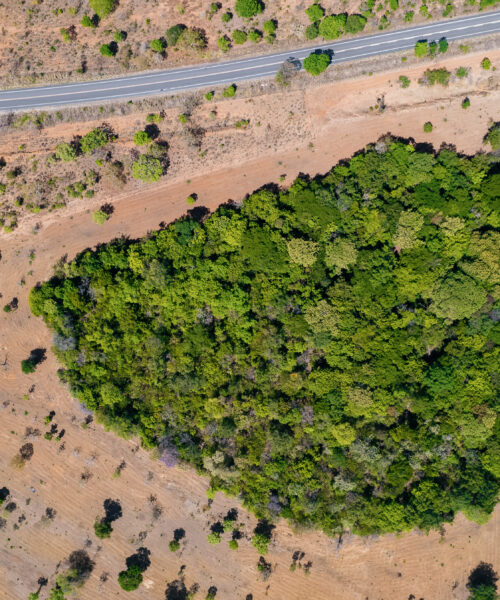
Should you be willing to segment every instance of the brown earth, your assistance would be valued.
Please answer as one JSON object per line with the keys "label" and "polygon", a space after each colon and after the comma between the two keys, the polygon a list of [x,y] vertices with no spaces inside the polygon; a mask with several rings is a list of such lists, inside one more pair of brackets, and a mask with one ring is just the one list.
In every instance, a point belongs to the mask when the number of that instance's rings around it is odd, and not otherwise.
{"label": "brown earth", "polygon": [[[120,0],[116,9],[94,29],[83,27],[80,22],[84,14],[93,16],[87,0],[6,0],[0,4],[0,86],[26,85],[115,75],[126,72],[165,68],[206,60],[214,60],[314,44],[305,38],[305,29],[310,23],[304,11],[313,0],[268,1],[263,12],[255,18],[246,20],[237,17],[234,11],[234,1],[220,3],[221,8],[209,19],[210,0],[181,0],[177,2],[161,0]],[[398,7],[391,6],[390,0],[379,0],[376,4],[363,33],[374,33],[380,29],[395,28],[442,18],[445,4],[451,6],[448,17],[477,12],[479,5],[465,0],[455,0],[451,2],[431,2],[408,0],[399,0]],[[206,49],[200,52],[187,52],[168,48],[163,57],[149,49],[149,42],[164,35],[167,28],[180,23],[204,31],[208,43]],[[255,27],[261,31],[264,21],[274,19],[278,25],[275,42],[272,47],[264,40],[257,44],[248,41],[240,46],[234,44],[226,54],[217,47],[217,40],[222,34],[231,38],[233,30]],[[325,0],[321,3],[327,15],[344,12],[357,13],[367,11],[367,2],[359,0]],[[99,49],[102,44],[112,42],[115,31],[125,31],[127,39],[118,43],[118,51],[115,58],[101,56]],[[221,16],[228,9],[235,15],[229,23],[222,23]],[[70,32],[71,41],[63,41],[61,32],[63,28]],[[404,17],[409,11],[415,14],[410,24]]]}
{"label": "brown earth", "polygon": [[[25,217],[16,231],[0,237],[0,288],[2,303],[19,298],[19,310],[0,317],[0,407],[3,411],[0,432],[0,487],[7,486],[17,507],[12,513],[2,511],[0,557],[0,598],[24,600],[37,586],[37,578],[45,575],[53,586],[55,573],[64,569],[64,561],[73,550],[85,547],[97,564],[78,596],[83,600],[99,598],[163,599],[167,583],[176,580],[183,564],[186,587],[199,582],[201,599],[211,585],[217,586],[217,599],[252,599],[373,600],[407,600],[412,593],[417,600],[465,600],[467,575],[480,561],[490,562],[500,571],[499,531],[500,510],[496,510],[488,523],[480,526],[459,517],[441,533],[393,535],[369,538],[345,537],[341,543],[316,532],[294,532],[283,522],[278,523],[267,559],[274,568],[269,580],[263,581],[257,569],[258,554],[248,540],[256,521],[233,500],[218,494],[209,508],[206,496],[207,481],[191,471],[165,467],[137,446],[136,440],[124,441],[95,424],[82,428],[86,415],[56,378],[57,361],[50,354],[33,375],[22,375],[19,363],[35,348],[51,348],[50,335],[41,321],[30,315],[27,298],[30,286],[50,276],[53,265],[65,254],[70,259],[79,251],[122,235],[137,237],[186,213],[185,196],[196,191],[200,204],[212,209],[229,198],[237,199],[286,173],[286,184],[300,172],[318,174],[387,132],[438,146],[444,142],[455,144],[459,152],[472,153],[483,149],[482,140],[490,122],[499,118],[500,95],[496,74],[479,70],[480,54],[447,60],[450,71],[462,65],[472,68],[467,79],[452,82],[448,88],[417,86],[422,67],[407,68],[404,72],[412,81],[411,87],[402,90],[397,82],[400,72],[320,86],[287,94],[224,103],[219,110],[253,120],[255,112],[268,113],[264,137],[251,126],[229,156],[223,154],[206,166],[192,160],[155,187],[140,186],[112,197],[116,212],[102,228],[94,224],[88,212],[98,200],[76,201],[60,212]],[[151,565],[139,590],[128,594],[120,589],[116,579],[127,558],[141,545],[151,550]],[[245,536],[236,552],[228,548],[229,533],[217,547],[207,544],[208,526],[236,506]],[[111,539],[98,541],[92,528],[95,518],[102,515],[105,498],[120,499],[124,517],[115,522]],[[301,106],[303,125],[279,143],[283,125],[275,122],[273,110],[284,111],[294,103]],[[39,430],[41,435],[28,435],[34,446],[34,457],[20,470],[9,463],[25,440],[27,426]],[[44,439],[46,415],[53,409],[58,430],[66,430],[61,442]],[[176,527],[186,531],[179,553],[172,554],[167,546]],[[302,567],[291,573],[292,553],[299,550],[305,553],[302,563],[312,562],[308,576]],[[434,132],[424,135],[422,127],[427,120],[434,124]],[[382,112],[373,107],[383,95],[387,108]],[[57,511],[53,519],[44,517],[47,506]],[[465,95],[471,99],[470,109],[460,108]],[[119,478],[112,476],[122,461],[126,463]],[[495,63],[500,57],[499,51],[489,56]],[[40,224],[37,234],[32,233],[35,220]],[[172,156],[181,155],[171,147]]]}

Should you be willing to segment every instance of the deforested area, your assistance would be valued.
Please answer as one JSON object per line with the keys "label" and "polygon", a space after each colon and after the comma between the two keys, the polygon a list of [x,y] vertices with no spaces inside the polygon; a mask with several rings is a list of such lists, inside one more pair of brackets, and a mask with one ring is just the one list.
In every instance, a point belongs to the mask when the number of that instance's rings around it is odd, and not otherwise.
{"label": "deforested area", "polygon": [[124,435],[139,435],[145,447],[158,447],[161,458],[187,461],[209,476],[212,490],[222,489],[237,496],[261,518],[285,517],[295,524],[319,527],[330,535],[349,531],[362,534],[438,527],[460,511],[473,520],[486,522],[498,495],[498,344],[500,175],[494,158],[481,154],[468,158],[444,147],[436,155],[424,148],[386,137],[313,181],[301,176],[288,190],[269,185],[249,196],[241,205],[223,206],[209,216],[201,210],[137,241],[122,239],[83,253],[57,271],[54,278],[31,291],[30,306],[54,331],[54,351],[63,367],[59,376],[75,396],[107,426]]}

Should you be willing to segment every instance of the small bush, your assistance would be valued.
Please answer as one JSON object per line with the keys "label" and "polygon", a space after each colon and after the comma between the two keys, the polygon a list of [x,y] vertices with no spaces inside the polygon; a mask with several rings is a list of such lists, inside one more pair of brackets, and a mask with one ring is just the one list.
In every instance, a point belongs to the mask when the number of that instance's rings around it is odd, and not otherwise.
{"label": "small bush", "polygon": [[120,42],[125,41],[127,36],[126,32],[122,31],[115,31],[114,36],[114,41],[116,42]]}
{"label": "small bush", "polygon": [[95,535],[100,539],[104,539],[110,537],[113,530],[111,524],[105,519],[96,519],[94,523],[94,527]]}
{"label": "small bush", "polygon": [[147,114],[146,121],[148,124],[159,123],[163,121],[163,118],[161,114],[155,113]]}
{"label": "small bush", "polygon": [[232,38],[234,43],[240,45],[238,44],[242,44],[246,42],[248,37],[245,31],[244,31],[236,29],[232,32]]}
{"label": "small bush", "polygon": [[133,139],[134,143],[138,146],[142,146],[151,143],[152,139],[146,131],[141,130],[136,132]]}
{"label": "small bush", "polygon": [[248,37],[248,39],[254,43],[259,43],[262,39],[262,33],[253,27],[249,32]]}
{"label": "small bush", "polygon": [[167,44],[166,43],[162,38],[157,38],[159,39],[155,39],[150,42],[150,46],[151,50],[157,53],[163,53]]}
{"label": "small bush", "polygon": [[165,36],[166,41],[168,47],[172,47],[176,46],[180,36],[186,28],[186,26],[182,24],[178,24],[171,27],[166,31]]}
{"label": "small bush", "polygon": [[324,10],[319,4],[315,3],[305,10],[305,12],[311,22],[311,23],[315,23],[321,20],[326,12]]}
{"label": "small bush", "polygon": [[234,97],[237,89],[235,84],[231,84],[231,85],[224,89],[222,95],[226,98]]}
{"label": "small bush", "polygon": [[233,550],[239,549],[238,548],[238,544],[237,540],[233,539],[232,538],[229,542],[229,548]]}
{"label": "small bush", "polygon": [[488,70],[491,68],[491,61],[490,59],[485,57],[481,62],[481,66],[483,68],[481,69]]}
{"label": "small bush", "polygon": [[428,46],[427,41],[422,40],[424,41],[418,41],[415,46],[414,52],[416,57],[420,58],[427,55],[428,51]]}
{"label": "small bush", "polygon": [[464,109],[466,109],[471,106],[469,105],[471,104],[469,98],[467,97],[462,101],[461,106]]}
{"label": "small bush", "polygon": [[411,83],[409,78],[403,75],[402,74],[399,78],[399,81],[402,88],[407,88],[410,86],[410,82]]}
{"label": "small bush", "polygon": [[235,6],[234,8],[237,15],[244,18],[250,18],[262,12],[263,6],[260,0],[236,0]]}
{"label": "small bush", "polygon": [[449,46],[448,41],[447,42],[446,38],[441,38],[439,41],[439,52],[441,53],[445,53],[447,50]]}
{"label": "small bush", "polygon": [[214,96],[214,92],[210,91],[209,90],[204,96],[207,101],[211,101],[212,100]]}
{"label": "small bush", "polygon": [[181,34],[176,44],[181,48],[188,50],[192,50],[199,51],[203,49],[207,46],[207,42],[203,31],[196,29],[186,28]]}
{"label": "small bush", "polygon": [[277,29],[277,26],[275,21],[271,19],[263,23],[263,30],[266,34],[271,35],[275,33]]}
{"label": "small bush", "polygon": [[270,540],[267,536],[262,533],[255,533],[251,541],[252,544],[257,550],[261,555],[265,555],[267,553],[268,547]]}
{"label": "small bush", "polygon": [[305,36],[307,40],[312,40],[317,38],[319,34],[319,30],[317,24],[313,23],[312,22],[305,30]]}
{"label": "small bush", "polygon": [[88,154],[92,153],[99,148],[105,146],[112,138],[111,134],[103,127],[98,127],[83,136],[80,141],[80,147],[83,153]]}
{"label": "small bush", "polygon": [[317,76],[324,72],[330,64],[331,58],[329,54],[323,53],[313,53],[306,57],[303,62],[304,68],[307,72],[313,76]]}
{"label": "small bush", "polygon": [[24,374],[30,374],[36,371],[36,362],[29,358],[21,361],[21,369]]}
{"label": "small bush", "polygon": [[175,552],[179,550],[180,546],[180,542],[174,539],[169,542],[169,548],[171,552]]}
{"label": "small bush", "polygon": [[76,160],[77,156],[77,150],[73,144],[69,143],[61,143],[56,146],[55,150],[55,154],[58,159],[64,162],[70,162]]}
{"label": "small bush", "polygon": [[433,126],[431,122],[426,122],[423,127],[423,131],[426,133],[429,133],[433,131]]}
{"label": "small bush", "polygon": [[455,75],[459,78],[465,78],[468,74],[468,69],[464,67],[460,67],[456,70]]}
{"label": "small bush", "polygon": [[444,68],[440,69],[427,69],[424,74],[424,77],[418,83],[434,86],[436,83],[445,86],[447,86],[449,83],[451,72]]}
{"label": "small bush", "polygon": [[144,154],[139,157],[139,159],[133,163],[132,170],[132,176],[136,179],[149,183],[158,181],[161,177],[163,173],[163,168],[159,159]]}
{"label": "small bush", "polygon": [[81,20],[81,25],[84,27],[90,28],[94,28],[97,26],[96,25],[93,19],[91,18],[86,14],[84,14]]}
{"label": "small bush", "polygon": [[228,51],[230,47],[230,42],[229,38],[225,35],[223,35],[218,38],[217,43],[218,47],[224,52]]}
{"label": "small bush", "polygon": [[232,13],[229,11],[227,11],[222,14],[221,19],[223,23],[228,23],[233,17]]}
{"label": "small bush", "polygon": [[93,214],[93,219],[95,223],[99,225],[103,225],[110,217],[107,213],[100,209],[96,210]]}
{"label": "small bush", "polygon": [[193,195],[191,195],[186,198],[186,203],[190,205],[193,205],[196,201],[196,197]]}
{"label": "small bush", "polygon": [[117,0],[89,0],[89,4],[93,11],[97,14],[100,19],[103,19],[111,13],[115,8],[117,4]]}
{"label": "small bush", "polygon": [[212,531],[207,535],[207,539],[210,544],[215,545],[219,544],[221,541],[221,534],[217,531]]}
{"label": "small bush", "polygon": [[112,42],[108,44],[102,44],[100,47],[99,51],[102,56],[109,57],[114,57],[117,51],[116,45]]}

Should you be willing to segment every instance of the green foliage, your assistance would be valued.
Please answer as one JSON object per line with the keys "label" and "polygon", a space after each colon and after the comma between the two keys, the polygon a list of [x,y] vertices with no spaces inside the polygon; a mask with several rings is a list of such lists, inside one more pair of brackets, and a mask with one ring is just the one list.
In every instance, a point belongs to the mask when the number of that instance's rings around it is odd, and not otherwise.
{"label": "green foliage", "polygon": [[262,39],[262,33],[258,30],[254,28],[251,28],[248,34],[248,39],[254,43],[259,43]]}
{"label": "green foliage", "polygon": [[52,588],[49,593],[48,600],[65,600],[65,596],[63,590],[59,588]]}
{"label": "green foliage", "polygon": [[402,88],[407,88],[410,86],[410,82],[411,83],[409,78],[403,75],[402,74],[399,78],[399,81]]}
{"label": "green foliage", "polygon": [[490,144],[492,150],[494,151],[500,149],[500,124],[493,124],[489,129],[487,134],[485,138],[485,142]]}
{"label": "green foliage", "polygon": [[324,9],[317,3],[315,3],[305,10],[305,11],[311,23],[315,23],[321,20],[325,13]]}
{"label": "green foliage", "polygon": [[263,3],[259,0],[236,0],[234,9],[236,13],[239,17],[248,18],[252,17],[262,12],[263,8]]}
{"label": "green foliage", "polygon": [[81,25],[84,27],[91,28],[95,28],[96,25],[95,24],[94,20],[88,16],[89,15],[84,14],[81,20]]}
{"label": "green foliage", "polygon": [[358,14],[350,14],[347,18],[345,26],[345,31],[352,34],[357,33],[363,31],[367,21],[366,17]]}
{"label": "green foliage", "polygon": [[176,46],[179,39],[182,33],[186,30],[186,26],[182,24],[178,24],[171,27],[166,31],[165,36],[166,41],[168,47],[172,47]]}
{"label": "green foliage", "polygon": [[152,114],[148,114],[146,118],[146,122],[149,124],[156,123],[160,123],[164,120],[163,119],[162,115],[158,113],[150,113]]}
{"label": "green foliage", "polygon": [[115,31],[113,38],[115,42],[120,42],[125,41],[127,36],[126,32],[118,30],[119,31]]}
{"label": "green foliage", "polygon": [[110,538],[113,529],[110,522],[105,519],[96,519],[94,523],[94,531],[96,536],[100,539]]}
{"label": "green foliage", "polygon": [[441,38],[439,41],[439,52],[441,53],[445,53],[447,50],[449,46],[448,41],[447,42],[446,38]]}
{"label": "green foliage", "polygon": [[221,536],[220,532],[216,531],[211,531],[207,536],[207,541],[212,545],[216,545],[220,543],[221,541]]}
{"label": "green foliage", "polygon": [[306,57],[303,62],[304,69],[310,74],[314,76],[318,76],[327,69],[331,62],[331,58],[329,54],[321,52],[315,52]]}
{"label": "green foliage", "polygon": [[414,52],[416,57],[420,58],[427,55],[428,51],[428,45],[427,41],[423,40],[422,41],[418,41],[415,46]]}
{"label": "green foliage", "polygon": [[132,565],[125,570],[120,572],[118,576],[118,582],[122,589],[126,591],[133,591],[139,587],[143,580],[143,576],[140,567],[136,565]]}
{"label": "green foliage", "polygon": [[247,36],[246,32],[241,30],[235,29],[232,34],[232,38],[234,43],[237,44],[242,44],[246,42],[247,40]]}
{"label": "green foliage", "polygon": [[141,146],[149,144],[152,140],[150,136],[146,131],[140,130],[134,134],[133,142],[138,146]]}
{"label": "green foliage", "polygon": [[104,211],[100,209],[93,212],[93,219],[95,223],[99,225],[103,225],[110,217],[110,215]]}
{"label": "green foliage", "polygon": [[227,98],[234,97],[237,89],[235,84],[231,84],[231,85],[224,89],[222,95]]}
{"label": "green foliage", "polygon": [[109,57],[114,57],[117,51],[116,45],[112,42],[108,44],[102,44],[99,49],[99,51],[102,56]]}
{"label": "green foliage", "polygon": [[150,42],[150,46],[151,50],[157,53],[163,53],[165,49],[167,44],[166,41],[161,38],[156,38],[158,39],[155,39]]}
{"label": "green foliage", "polygon": [[139,156],[138,160],[133,163],[132,168],[132,176],[135,178],[147,183],[157,182],[163,174],[163,168],[159,159],[145,154]]}
{"label": "green foliage", "polygon": [[276,32],[277,28],[276,22],[273,19],[265,21],[262,27],[264,32],[268,35],[272,35]]}
{"label": "green foliage", "polygon": [[169,548],[171,552],[175,552],[179,550],[180,548],[180,543],[178,540],[174,539],[169,542]]}
{"label": "green foliage", "polygon": [[64,162],[68,162],[76,160],[77,156],[77,150],[73,144],[69,143],[61,143],[56,146],[55,151],[56,157],[60,160]]}
{"label": "green foliage", "polygon": [[229,38],[225,35],[223,35],[218,38],[217,43],[218,47],[224,52],[228,51],[230,47],[230,42]]}
{"label": "green foliage", "polygon": [[260,555],[264,555],[267,554],[268,546],[271,541],[269,537],[262,533],[255,533],[251,540],[252,545],[256,548]]}
{"label": "green foliage", "polygon": [[31,359],[25,359],[21,361],[21,369],[24,374],[30,374],[36,371],[36,363]]}
{"label": "green foliage", "polygon": [[228,23],[233,17],[232,13],[230,11],[226,11],[221,15],[221,19],[223,23]]}
{"label": "green foliage", "polygon": [[467,77],[468,73],[469,72],[467,68],[463,67],[460,67],[456,70],[455,75],[459,78],[463,78]]}
{"label": "green foliage", "polygon": [[181,49],[200,51],[206,47],[207,43],[206,39],[202,31],[192,28],[185,28],[182,32],[177,41],[177,44]]}
{"label": "green foliage", "polygon": [[[223,206],[202,221],[185,218],[139,241],[121,239],[77,256],[61,274],[31,291],[30,308],[44,319],[58,338],[74,340],[68,349],[53,349],[62,365],[60,376],[77,398],[117,431],[137,433],[148,448],[169,437],[180,457],[208,475],[212,493],[220,489],[237,496],[262,519],[278,515],[302,526],[316,526],[331,534],[347,530],[362,534],[436,528],[460,511],[483,522],[494,508],[499,489],[498,363],[500,359],[499,176],[486,154],[466,158],[444,148],[435,155],[387,138],[314,180],[299,179],[287,190],[263,189],[249,196],[239,209]],[[257,530],[254,541],[261,553],[270,537]],[[208,539],[218,544],[223,525]]]}
{"label": "green foliage", "polygon": [[99,148],[105,146],[108,142],[112,140],[112,136],[108,130],[102,127],[98,127],[83,136],[80,141],[80,148],[82,152],[86,154],[90,154]]}
{"label": "green foliage", "polygon": [[319,24],[319,32],[322,37],[326,40],[332,40],[337,38],[344,33],[347,19],[347,16],[344,14],[338,14],[325,17]]}
{"label": "green foliage", "polygon": [[426,85],[430,85],[439,84],[444,86],[448,86],[451,76],[451,72],[444,68],[438,69],[427,69],[424,74],[423,78],[419,80],[419,83]]}
{"label": "green foliage", "polygon": [[466,109],[471,106],[470,105],[471,103],[469,98],[468,97],[464,98],[461,104],[461,107],[464,109]]}
{"label": "green foliage", "polygon": [[100,19],[102,19],[109,15],[115,8],[117,4],[117,0],[89,0],[90,6]]}
{"label": "green foliage", "polygon": [[489,70],[491,67],[491,60],[488,58],[484,58],[481,62],[481,68],[485,70]]}
{"label": "green foliage", "polygon": [[208,91],[204,96],[207,101],[211,101],[213,99],[214,95],[215,94],[211,91]]}
{"label": "green foliage", "polygon": [[425,133],[429,133],[433,131],[433,126],[431,122],[426,122],[425,124],[424,122],[423,130]]}
{"label": "green foliage", "polygon": [[316,39],[319,35],[319,29],[316,23],[312,23],[306,28],[305,32],[305,36],[307,40],[311,40]]}
{"label": "green foliage", "polygon": [[235,539],[231,539],[229,542],[229,548],[233,550],[237,550],[239,546],[238,543],[239,542]]}

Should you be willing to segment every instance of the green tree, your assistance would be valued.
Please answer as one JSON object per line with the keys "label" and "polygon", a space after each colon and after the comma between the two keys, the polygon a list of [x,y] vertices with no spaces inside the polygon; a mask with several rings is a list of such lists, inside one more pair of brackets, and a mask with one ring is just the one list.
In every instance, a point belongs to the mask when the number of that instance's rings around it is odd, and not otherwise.
{"label": "green tree", "polygon": [[312,23],[307,27],[305,31],[305,35],[306,39],[311,40],[316,39],[319,35],[319,29],[316,23]]}
{"label": "green tree", "polygon": [[140,567],[137,565],[132,565],[126,569],[128,570],[121,571],[118,576],[118,582],[122,589],[126,591],[133,591],[139,587],[143,580],[143,576]]}
{"label": "green tree", "polygon": [[246,42],[247,40],[247,36],[246,32],[241,30],[235,29],[232,34],[232,38],[234,43],[237,44],[242,44]]}
{"label": "green tree", "polygon": [[345,14],[339,14],[337,15],[327,16],[320,22],[319,27],[319,32],[322,37],[326,40],[331,40],[335,39],[339,37],[344,33],[346,24],[347,18]]}
{"label": "green tree", "polygon": [[357,14],[350,14],[347,18],[345,26],[346,33],[353,33],[351,34],[357,33],[363,30],[366,24],[367,20],[364,16]]}
{"label": "green tree", "polygon": [[483,58],[482,62],[481,60],[481,65],[482,69],[487,70],[489,70],[491,67],[491,60],[488,58]]}
{"label": "green tree", "polygon": [[479,286],[473,279],[461,273],[448,276],[448,277],[435,286],[431,297],[433,301],[430,307],[431,311],[441,318],[455,320],[471,317],[473,313],[480,309],[484,304],[486,300],[486,293],[483,287]]}
{"label": "green tree", "polygon": [[99,51],[102,56],[109,57],[114,57],[117,51],[117,47],[113,45],[113,42],[109,43],[105,43],[100,46]]}
{"label": "green tree", "polygon": [[81,20],[81,25],[84,27],[91,28],[95,28],[96,25],[93,19],[88,16],[89,15],[84,14]]}
{"label": "green tree", "polygon": [[496,150],[500,148],[500,124],[495,124],[490,127],[484,141],[490,144],[492,150]]}
{"label": "green tree", "polygon": [[218,38],[217,43],[218,47],[224,52],[228,51],[230,47],[230,42],[229,38],[225,35],[223,35]]}
{"label": "green tree", "polygon": [[99,148],[105,146],[108,142],[112,140],[112,134],[108,130],[103,127],[98,127],[83,136],[80,141],[80,147],[82,152],[86,154],[90,154]]}
{"label": "green tree", "polygon": [[157,182],[163,174],[163,168],[159,159],[143,154],[132,164],[132,176],[135,178],[147,183]]}
{"label": "green tree", "polygon": [[230,97],[234,97],[236,92],[236,86],[235,84],[231,84],[231,85],[224,89],[223,92],[223,97],[229,98]]}
{"label": "green tree", "polygon": [[96,519],[94,523],[94,531],[96,536],[100,539],[109,538],[113,529],[110,523],[105,519]]}
{"label": "green tree", "polygon": [[163,53],[166,47],[166,41],[161,38],[156,38],[158,39],[155,39],[150,42],[150,46],[151,50],[157,53]]}
{"label": "green tree", "polygon": [[445,53],[447,50],[449,46],[448,41],[447,42],[446,38],[441,38],[439,41],[439,52],[441,53]]}
{"label": "green tree", "polygon": [[186,26],[182,24],[178,24],[171,27],[166,31],[165,36],[166,41],[168,47],[175,47],[182,33],[186,30]]}
{"label": "green tree", "polygon": [[146,131],[140,130],[134,134],[134,139],[133,137],[134,142],[137,146],[141,146],[149,144],[152,140],[150,136]]}
{"label": "green tree", "polygon": [[177,41],[177,45],[182,49],[199,51],[205,48],[207,44],[206,39],[202,31],[195,29],[189,28],[185,28],[182,32]]}
{"label": "green tree", "polygon": [[311,54],[303,60],[303,65],[305,70],[310,74],[314,76],[318,76],[327,69],[331,62],[330,54],[324,53],[320,53],[316,52]]}
{"label": "green tree", "polygon": [[426,122],[423,127],[423,129],[425,133],[429,133],[433,131],[433,126],[431,122]]}
{"label": "green tree", "polygon": [[315,23],[321,20],[325,13],[324,9],[317,2],[308,7],[305,11],[311,23]]}
{"label": "green tree", "polygon": [[24,374],[30,374],[34,372],[35,372],[37,364],[31,359],[25,359],[21,361],[21,369]]}
{"label": "green tree", "polygon": [[234,9],[237,15],[244,18],[250,18],[262,12],[263,6],[260,0],[236,0]]}
{"label": "green tree", "polygon": [[100,19],[104,19],[106,17],[115,9],[117,4],[117,0],[89,0],[89,4],[93,11],[97,14]]}
{"label": "green tree", "polygon": [[414,52],[416,57],[420,58],[426,56],[428,53],[428,44],[426,40],[421,40],[423,41],[418,41],[415,46]]}

